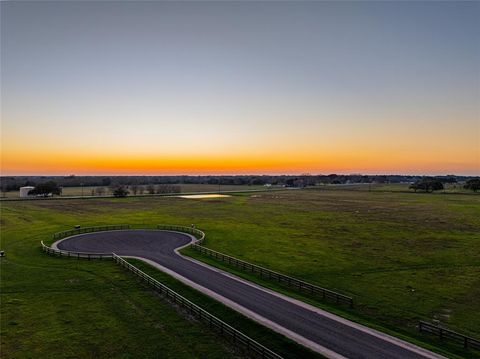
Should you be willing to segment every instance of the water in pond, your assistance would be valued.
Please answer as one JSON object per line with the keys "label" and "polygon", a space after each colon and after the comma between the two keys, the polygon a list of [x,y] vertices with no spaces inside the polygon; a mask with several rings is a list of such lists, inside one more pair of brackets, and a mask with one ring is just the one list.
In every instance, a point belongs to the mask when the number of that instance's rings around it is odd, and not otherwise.
{"label": "water in pond", "polygon": [[198,194],[194,195],[185,195],[179,196],[180,198],[195,199],[204,199],[215,198],[230,197],[230,195],[216,194]]}

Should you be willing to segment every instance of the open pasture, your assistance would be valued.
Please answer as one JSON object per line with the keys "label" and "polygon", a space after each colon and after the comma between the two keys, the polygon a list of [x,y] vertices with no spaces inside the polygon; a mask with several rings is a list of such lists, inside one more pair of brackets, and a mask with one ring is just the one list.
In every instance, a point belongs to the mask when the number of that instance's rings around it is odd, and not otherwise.
{"label": "open pasture", "polygon": [[[356,310],[379,323],[413,332],[419,319],[435,321],[452,328],[478,337],[480,333],[480,301],[480,197],[473,195],[469,196],[440,194],[386,193],[355,191],[308,191],[272,193],[244,196],[241,216],[231,210],[229,215],[238,217],[237,223],[229,227],[222,223],[213,224],[211,229],[203,225],[207,235],[206,246],[213,249],[355,297]],[[243,221],[251,215],[252,221]]]}
{"label": "open pasture", "polygon": [[[59,346],[65,339],[66,332],[71,345],[80,345],[84,332],[94,333],[87,339],[92,356],[118,356],[114,343],[102,338],[116,337],[127,353],[134,353],[138,346],[155,348],[156,343],[173,340],[166,333],[182,332],[181,325],[176,329],[143,319],[166,315],[155,311],[168,310],[168,304],[146,298],[145,289],[107,262],[70,261],[47,257],[39,249],[40,240],[49,240],[52,233],[78,225],[131,224],[150,226],[160,223],[195,224],[208,234],[205,246],[355,297],[356,306],[350,317],[358,315],[358,319],[414,335],[418,319],[435,320],[453,329],[476,337],[480,336],[480,196],[349,191],[304,190],[240,194],[233,197],[195,200],[161,197],[56,201],[2,202],[1,225],[2,248],[8,255],[2,259],[2,346],[4,353],[27,353],[36,347],[40,358],[50,351],[59,355]],[[210,346],[206,335],[204,343],[192,343],[180,357],[194,357]],[[195,326],[189,326],[186,336],[197,337]],[[126,314],[132,307],[137,314],[130,316]],[[226,349],[219,349],[218,356],[226,355]],[[183,321],[171,313],[174,322]]]}

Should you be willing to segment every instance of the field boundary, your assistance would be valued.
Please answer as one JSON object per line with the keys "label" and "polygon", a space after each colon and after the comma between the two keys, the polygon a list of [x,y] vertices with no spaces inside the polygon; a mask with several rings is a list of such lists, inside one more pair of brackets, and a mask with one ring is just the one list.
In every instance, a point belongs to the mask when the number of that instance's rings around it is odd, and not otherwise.
{"label": "field boundary", "polygon": [[202,254],[213,257],[248,272],[259,274],[261,278],[265,278],[285,284],[303,293],[308,293],[320,297],[324,300],[331,300],[338,304],[346,304],[353,309],[353,298],[339,293],[280,273],[236,258],[210,249],[203,246],[205,238],[205,233],[197,229],[192,225],[192,227],[159,224],[156,229],[166,230],[170,230],[188,233],[195,236],[196,240],[190,244],[190,247],[198,251]]}
{"label": "field boundary", "polygon": [[102,259],[106,258],[111,260],[113,257],[112,253],[93,253],[81,252],[67,251],[53,248],[46,245],[41,241],[42,250],[47,253],[61,257],[78,258],[76,259],[84,258],[89,260],[92,259]]}
{"label": "field boundary", "polygon": [[190,234],[194,236],[195,238],[195,243],[203,243],[203,242],[205,238],[205,233],[202,231],[198,229],[193,225],[191,227],[174,225],[163,224],[159,224],[155,227],[160,230],[171,231],[176,231]]}
{"label": "field boundary", "polygon": [[323,299],[333,301],[338,304],[345,304],[352,308],[353,308],[353,298],[325,288],[318,286],[312,284],[293,277],[288,276],[280,273],[246,261],[241,260],[223,253],[212,250],[203,246],[204,236],[202,239],[190,245],[190,247],[204,255],[212,257],[241,269],[246,272],[260,275],[260,277],[276,281],[298,290],[303,293],[314,295]]}
{"label": "field boundary", "polygon": [[70,230],[58,232],[53,234],[53,239],[56,240],[64,238],[69,236],[86,233],[96,232],[100,231],[121,230],[129,229],[132,227],[129,225],[108,225],[106,226],[83,227],[81,227]]}
{"label": "field boundary", "polygon": [[[107,258],[111,259],[113,257],[112,253],[94,253],[82,252],[70,251],[62,250],[48,246],[42,240],[41,242],[42,250],[47,253],[59,256],[62,256],[76,258],[78,259],[83,258],[90,260],[91,259],[100,259]],[[129,225],[106,225],[108,226],[85,227],[77,228],[70,230],[65,231],[57,232],[53,234],[53,240],[57,240],[65,238],[74,235],[103,231],[120,230],[130,229],[132,227]]]}
{"label": "field boundary", "polygon": [[425,332],[433,334],[438,336],[440,340],[450,340],[462,344],[465,349],[470,348],[480,350],[480,341],[471,337],[464,335],[446,328],[423,321],[420,321],[418,328],[420,332]]}

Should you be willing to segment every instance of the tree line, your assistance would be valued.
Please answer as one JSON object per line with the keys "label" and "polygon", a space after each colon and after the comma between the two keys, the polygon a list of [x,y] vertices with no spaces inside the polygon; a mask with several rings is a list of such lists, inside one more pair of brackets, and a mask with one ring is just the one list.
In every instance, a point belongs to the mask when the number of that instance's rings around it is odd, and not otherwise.
{"label": "tree line", "polygon": [[[52,180],[62,187],[108,187],[121,185],[128,186],[143,186],[168,184],[172,185],[185,184],[241,185],[262,185],[266,184],[292,186],[308,186],[318,184],[376,183],[413,183],[422,180],[423,176],[405,175],[394,175],[330,174],[326,175],[308,174],[300,175],[240,175],[218,176],[209,175],[203,176],[108,176],[78,176],[74,175],[64,176],[0,176],[1,189],[3,192],[16,191],[23,186],[35,186]],[[447,175],[445,176],[435,176],[443,183],[462,182],[479,177]]]}
{"label": "tree line", "polygon": [[[416,193],[418,190],[426,192],[428,193],[445,189],[444,183],[455,183],[451,181],[445,181],[440,178],[430,177],[425,177],[408,186],[409,188],[414,190]],[[480,178],[474,178],[467,180],[463,186],[464,189],[471,190],[477,192],[480,188]]]}
{"label": "tree line", "polygon": [[411,183],[410,188],[414,191],[432,192],[444,189],[446,183],[464,182],[464,188],[476,192],[480,189],[480,177],[470,177],[449,175],[432,177],[392,175],[339,175],[335,174],[323,175],[314,175],[304,174],[299,176],[285,175],[266,175],[258,176],[254,175],[226,176],[113,176],[109,177],[95,176],[69,176],[65,177],[55,176],[31,176],[1,177],[1,192],[16,191],[23,186],[32,186],[36,188],[30,194],[39,196],[58,195],[62,194],[62,188],[73,186],[94,187],[89,195],[103,196],[109,194],[120,197],[130,195],[177,193],[181,192],[180,184],[189,183],[223,185],[262,185],[266,184],[289,187],[301,187],[314,186],[320,184],[350,184],[383,183]]}

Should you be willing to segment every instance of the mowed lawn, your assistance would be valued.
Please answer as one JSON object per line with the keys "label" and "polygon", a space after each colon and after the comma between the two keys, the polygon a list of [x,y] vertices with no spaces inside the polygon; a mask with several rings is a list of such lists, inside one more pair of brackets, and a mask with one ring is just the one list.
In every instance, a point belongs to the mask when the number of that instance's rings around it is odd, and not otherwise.
{"label": "mowed lawn", "polygon": [[195,224],[206,232],[209,247],[352,296],[357,304],[353,312],[378,324],[414,333],[418,319],[438,320],[450,328],[480,337],[480,200],[480,196],[466,195],[396,193],[314,190],[252,193],[207,200],[156,197],[140,198],[3,202],[1,215],[2,227],[2,247],[8,255],[2,259],[2,356],[27,357],[36,350],[47,358],[46,350],[52,350],[57,357],[67,350],[79,357],[119,357],[151,356],[157,350],[169,350],[165,356],[174,356],[177,346],[184,350],[176,357],[204,357],[207,352],[213,357],[234,355],[227,346],[218,347],[202,326],[189,322],[141,286],[130,276],[108,262],[63,260],[46,256],[39,249],[39,240],[50,238],[51,233],[78,225],[126,224],[153,225],[158,223]]}

